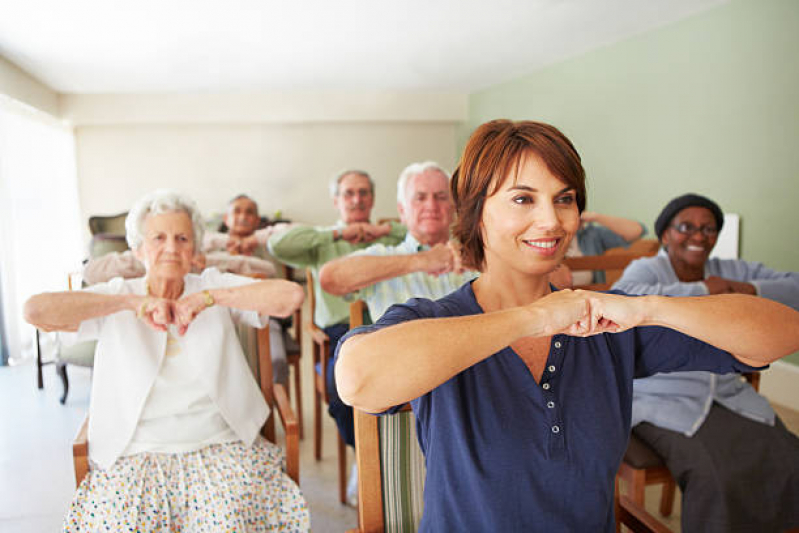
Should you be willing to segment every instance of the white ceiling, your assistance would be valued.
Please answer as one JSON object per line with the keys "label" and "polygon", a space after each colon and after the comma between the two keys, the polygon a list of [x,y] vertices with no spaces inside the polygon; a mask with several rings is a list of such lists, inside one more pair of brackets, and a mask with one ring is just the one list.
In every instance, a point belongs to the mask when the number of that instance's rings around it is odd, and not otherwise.
{"label": "white ceiling", "polygon": [[57,91],[64,93],[133,93],[271,91],[436,91],[470,92],[526,74],[553,63],[694,14],[729,0],[285,0],[0,0],[0,54]]}

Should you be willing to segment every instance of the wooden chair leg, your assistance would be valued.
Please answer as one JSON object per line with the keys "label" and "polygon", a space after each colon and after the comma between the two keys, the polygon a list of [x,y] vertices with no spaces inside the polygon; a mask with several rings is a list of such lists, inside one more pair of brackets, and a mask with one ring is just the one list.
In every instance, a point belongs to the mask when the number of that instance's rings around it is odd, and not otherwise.
{"label": "wooden chair leg", "polygon": [[346,445],[337,430],[338,438],[338,459],[339,481],[339,486],[340,500],[342,504],[347,504],[347,477],[346,466],[347,468]]}
{"label": "wooden chair leg", "polygon": [[671,515],[673,508],[676,484],[673,479],[666,480],[663,485],[660,506],[660,512],[662,515],[667,517]]}
{"label": "wooden chair leg", "polygon": [[314,454],[317,461],[321,460],[322,442],[322,423],[321,394],[315,386],[314,395]]}
{"label": "wooden chair leg", "polygon": [[299,359],[297,359],[294,365],[294,377],[296,398],[295,399],[298,423],[299,425],[299,438],[304,439],[304,431],[303,414],[302,403],[301,380]]}
{"label": "wooden chair leg", "polygon": [[645,493],[645,471],[642,469],[633,471],[628,483],[628,492],[633,502],[639,506],[644,507]]}

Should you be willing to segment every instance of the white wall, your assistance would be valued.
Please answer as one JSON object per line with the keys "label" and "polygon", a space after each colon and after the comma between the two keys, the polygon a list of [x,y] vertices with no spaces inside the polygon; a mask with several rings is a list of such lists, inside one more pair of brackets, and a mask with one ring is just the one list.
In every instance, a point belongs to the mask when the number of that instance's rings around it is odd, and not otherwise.
{"label": "white wall", "polygon": [[59,105],[57,93],[0,55],[0,92],[16,100],[53,115],[57,117],[59,110]]}
{"label": "white wall", "polygon": [[[465,116],[465,96],[455,95],[308,95],[272,97],[267,95],[231,96],[113,96],[69,95],[62,98],[63,115],[76,125],[75,129],[81,210],[84,219],[93,214],[110,214],[126,210],[140,196],[157,187],[177,188],[193,196],[205,213],[223,210],[228,199],[241,192],[253,195],[267,216],[280,208],[285,218],[315,224],[330,224],[337,218],[326,189],[329,178],[342,169],[355,167],[370,171],[378,184],[374,218],[396,216],[395,183],[400,170],[413,161],[434,160],[451,170],[456,162],[456,129]],[[369,102],[358,108],[357,102]]]}

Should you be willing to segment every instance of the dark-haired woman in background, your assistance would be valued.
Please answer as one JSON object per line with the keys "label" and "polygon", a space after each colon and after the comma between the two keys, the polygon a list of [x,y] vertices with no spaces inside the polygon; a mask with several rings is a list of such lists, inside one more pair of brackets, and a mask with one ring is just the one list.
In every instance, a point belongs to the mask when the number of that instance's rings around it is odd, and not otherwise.
{"label": "dark-haired woman in background", "polygon": [[[632,417],[633,432],[662,456],[679,485],[683,495],[681,519],[683,531],[729,532],[775,532],[799,526],[799,439],[787,430],[764,397],[734,374],[717,375],[707,372],[674,372],[635,380]],[[730,293],[754,294],[799,309],[799,273],[774,271],[759,263],[740,260],[709,258],[724,222],[722,209],[709,198],[687,193],[667,203],[655,223],[656,234],[664,247],[657,256],[640,259],[630,264],[614,287],[629,293],[683,296]]]}
{"label": "dark-haired woman in background", "polygon": [[799,313],[780,304],[750,296],[724,295],[699,298],[632,297],[579,291],[553,291],[547,276],[560,263],[577,229],[585,202],[584,170],[574,146],[558,129],[542,123],[499,121],[483,124],[471,136],[451,184],[458,217],[455,234],[462,243],[465,263],[480,269],[482,276],[439,301],[416,299],[391,308],[374,326],[355,330],[342,341],[336,375],[340,395],[347,403],[370,412],[381,412],[411,401],[418,422],[418,434],[427,469],[421,531],[614,531],[613,481],[629,437],[633,379],[663,371],[697,369],[724,372],[748,371],[799,348]]}

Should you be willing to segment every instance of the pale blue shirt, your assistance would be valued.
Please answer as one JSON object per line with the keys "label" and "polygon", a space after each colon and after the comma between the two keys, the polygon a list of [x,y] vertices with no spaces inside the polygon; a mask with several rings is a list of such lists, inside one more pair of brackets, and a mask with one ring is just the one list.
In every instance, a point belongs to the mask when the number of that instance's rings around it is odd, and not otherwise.
{"label": "pale blue shirt", "polygon": [[[422,297],[435,300],[455,291],[466,282],[476,278],[479,273],[474,271],[467,271],[461,274],[449,273],[438,275],[431,275],[424,272],[415,272],[376,283],[352,293],[345,298],[350,300],[363,299],[367,304],[372,321],[377,321],[391,305],[402,303],[414,297]],[[384,244],[375,244],[365,249],[354,252],[351,256],[385,256],[414,254],[431,248],[422,244],[409,232],[402,243],[394,246],[388,246]]]}
{"label": "pale blue shirt", "polygon": [[[767,400],[742,380],[738,374],[717,375],[706,372],[674,372],[635,380],[632,416],[632,426],[644,421],[691,437],[704,422],[714,401],[744,417],[770,425],[774,424],[774,412]],[[712,258],[705,263],[705,277],[716,276],[753,284],[759,296],[777,301],[799,310],[799,273],[774,271],[759,263],[736,260]],[[631,263],[613,287],[630,294],[652,294],[678,296],[697,296],[709,294],[703,282],[680,282],[664,249],[657,256],[639,259]]]}

